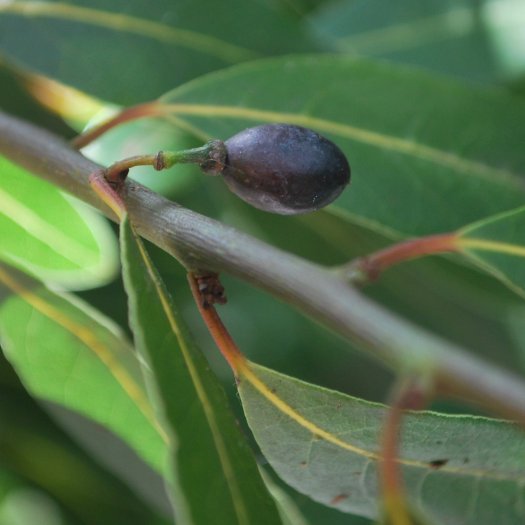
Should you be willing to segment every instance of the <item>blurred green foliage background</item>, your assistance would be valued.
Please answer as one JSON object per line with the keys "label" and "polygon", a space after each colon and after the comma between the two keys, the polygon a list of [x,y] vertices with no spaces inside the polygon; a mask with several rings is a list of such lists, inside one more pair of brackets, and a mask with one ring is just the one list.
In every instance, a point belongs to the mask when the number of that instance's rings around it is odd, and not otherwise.
{"label": "blurred green foliage background", "polygon": [[[27,93],[14,66],[40,71],[114,104],[126,105],[151,99],[187,81],[238,62],[259,57],[295,53],[328,52],[368,57],[421,68],[523,97],[525,93],[525,4],[518,0],[398,0],[390,3],[379,0],[271,0],[123,1],[69,2],[65,4],[130,15],[209,35],[235,46],[233,59],[178,47],[167,38],[161,49],[150,44],[147,35],[117,35],[111,28],[80,24],[68,15],[43,25],[41,20],[18,17],[0,7],[0,107],[70,139],[76,131],[41,106]],[[62,409],[39,404],[28,395],[3,357],[0,363],[0,525],[127,523],[166,523],[170,508],[162,493],[160,480],[118,440],[96,425]],[[524,370],[523,301],[490,277],[452,260],[434,258],[408,263],[392,270],[366,291],[370,297],[432,331],[464,345],[492,361]],[[268,295],[230,277],[223,276],[230,302],[220,313],[248,358],[301,379],[370,400],[384,401],[391,375],[333,334]],[[230,194],[218,180],[205,179],[192,168],[176,169],[172,174],[152,175],[142,172],[137,177],[185,206],[215,218],[298,255],[323,264],[336,265],[386,245],[389,238],[326,212],[297,217],[271,216],[249,208]],[[154,259],[194,333],[232,397],[232,404],[239,410],[231,373],[218,355],[196,311],[187,286],[184,269],[168,255],[151,246]],[[138,122],[107,140],[96,154],[110,161],[130,150],[140,133],[149,135],[152,150],[167,139],[181,148],[198,144],[196,138],[182,132],[167,138],[168,130],[154,132]],[[127,325],[126,299],[120,279],[100,288],[79,292],[80,296],[126,329]],[[309,523],[326,525],[363,524],[369,521],[327,509],[285,487]],[[107,56],[107,63],[97,63],[102,49]],[[437,408],[454,411],[462,408],[441,404]]]}

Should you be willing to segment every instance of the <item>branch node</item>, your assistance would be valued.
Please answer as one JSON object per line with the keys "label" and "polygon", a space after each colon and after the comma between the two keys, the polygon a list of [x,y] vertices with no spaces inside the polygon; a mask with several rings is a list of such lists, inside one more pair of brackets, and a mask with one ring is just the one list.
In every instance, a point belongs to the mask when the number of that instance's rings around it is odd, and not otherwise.
{"label": "branch node", "polygon": [[209,308],[216,304],[226,304],[227,300],[224,287],[220,281],[218,273],[211,272],[198,275],[196,275],[196,279],[199,293],[201,298],[201,303],[204,308]]}
{"label": "branch node", "polygon": [[166,167],[164,152],[160,151],[156,154],[154,164],[154,169],[157,171],[161,171],[165,169]]}

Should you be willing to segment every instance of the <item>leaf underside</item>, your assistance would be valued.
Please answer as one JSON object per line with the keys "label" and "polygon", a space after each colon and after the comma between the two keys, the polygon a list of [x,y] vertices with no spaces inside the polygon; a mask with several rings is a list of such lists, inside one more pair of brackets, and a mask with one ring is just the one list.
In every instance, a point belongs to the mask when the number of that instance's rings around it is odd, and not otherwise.
{"label": "leaf underside", "polygon": [[37,281],[0,263],[0,343],[6,356],[29,391],[38,398],[54,402],[76,411],[107,427],[127,443],[151,466],[158,471],[162,471],[165,454],[165,435],[157,422],[146,394],[140,367],[132,348],[123,335],[110,321],[77,299],[50,291]]}
{"label": "leaf underside", "polygon": [[[294,488],[310,496],[315,500],[343,511],[373,518],[378,516],[377,464],[379,457],[379,440],[386,407],[308,384],[251,363],[239,385],[240,395],[249,424],[264,455],[279,475]],[[473,416],[450,416],[429,412],[407,413],[403,420],[400,459],[410,501],[415,507],[437,523],[472,525],[515,524],[525,520],[525,436],[517,426],[510,423]]]}

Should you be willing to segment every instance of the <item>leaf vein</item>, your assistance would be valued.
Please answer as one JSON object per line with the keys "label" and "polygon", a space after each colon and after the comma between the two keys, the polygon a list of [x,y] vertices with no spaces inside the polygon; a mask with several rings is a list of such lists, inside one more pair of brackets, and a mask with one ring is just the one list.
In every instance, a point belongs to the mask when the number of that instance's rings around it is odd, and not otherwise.
{"label": "leaf vein", "polygon": [[[247,361],[239,366],[238,372],[241,377],[248,381],[251,386],[281,413],[285,414],[297,424],[321,439],[338,447],[365,458],[370,461],[381,461],[381,455],[377,453],[360,447],[341,439],[329,431],[315,424],[274,393],[257,375],[250,363]],[[479,468],[468,468],[446,464],[439,469],[439,473],[445,473],[467,475],[498,480],[523,480],[523,473],[510,474]],[[398,462],[404,466],[422,469],[426,472],[434,472],[427,461],[410,459],[399,457]]]}
{"label": "leaf vein", "polygon": [[241,490],[226,446],[208,396],[185,340],[173,313],[170,302],[166,294],[151,260],[141,240],[132,228],[133,235],[147,270],[153,282],[158,297],[170,326],[178,341],[183,358],[185,362],[197,395],[200,401],[214,441],[221,466],[228,481],[228,486],[232,499],[233,506],[240,524],[250,525],[249,515],[241,495]]}
{"label": "leaf vein", "polygon": [[69,318],[49,303],[28,289],[14,278],[10,276],[8,272],[0,267],[0,282],[17,294],[34,309],[55,322],[79,340],[97,356],[110,372],[123,389],[135,403],[146,419],[152,424],[163,440],[167,443],[167,436],[153,414],[152,408],[140,387],[127,372],[115,359],[103,344],[96,339],[91,332],[82,325]]}
{"label": "leaf vein", "polygon": [[[521,190],[525,190],[525,185],[518,175],[511,171],[491,166],[478,161],[463,158],[454,153],[438,149],[428,145],[367,129],[313,116],[246,107],[221,105],[170,103],[165,103],[165,109],[180,120],[181,115],[194,116],[233,118],[240,118],[252,121],[275,122],[285,122],[312,128],[371,146],[431,162],[435,164],[464,174],[494,181],[504,182],[515,186]],[[186,129],[191,129],[202,137],[211,138],[207,134],[192,124],[187,123]]]}
{"label": "leaf vein", "polygon": [[172,45],[178,45],[198,51],[221,59],[228,63],[232,63],[257,58],[258,53],[224,41],[218,38],[186,29],[176,28],[154,21],[139,18],[131,15],[65,4],[35,1],[9,2],[0,6],[0,12],[8,13],[28,17],[42,17],[62,19],[93,25],[116,31],[131,33]]}
{"label": "leaf vein", "polygon": [[458,243],[461,248],[502,253],[521,257],[525,257],[525,246],[523,246],[480,238],[464,237],[458,237]]}

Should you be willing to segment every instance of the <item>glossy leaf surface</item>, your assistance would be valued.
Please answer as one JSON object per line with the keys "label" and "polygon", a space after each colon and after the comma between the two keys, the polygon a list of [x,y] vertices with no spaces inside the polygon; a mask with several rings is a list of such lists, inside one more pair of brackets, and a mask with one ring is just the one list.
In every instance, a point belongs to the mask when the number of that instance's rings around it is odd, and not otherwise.
{"label": "glossy leaf surface", "polygon": [[[123,520],[131,525],[168,525],[169,522],[148,506],[145,500],[107,470],[69,435],[32,399],[18,382],[6,378],[9,374],[4,358],[0,356],[0,464],[0,522],[5,525],[16,523],[37,523],[41,525],[74,525],[85,524],[102,525],[119,523]],[[39,498],[35,499],[30,497],[38,488],[53,499],[43,506]],[[15,484],[18,477],[19,487],[6,487],[6,474],[18,475],[10,482]],[[18,519],[10,518],[6,508],[7,499],[11,499],[12,516],[18,514]],[[63,519],[57,519],[57,502],[67,513],[61,513]],[[20,512],[14,510],[28,510],[27,519],[21,519]],[[24,501],[22,495],[25,490],[29,493]],[[3,492],[7,489],[6,500]]]}
{"label": "glossy leaf surface", "polygon": [[[342,511],[375,517],[378,513],[377,463],[380,457],[379,440],[385,414],[385,407],[305,383],[254,364],[248,364],[240,373],[239,391],[249,424],[266,458],[281,477],[296,489],[327,505],[335,507]],[[525,520],[524,491],[525,457],[525,435],[516,425],[496,420],[470,416],[451,416],[430,412],[408,413],[403,420],[400,460],[411,503],[437,523],[472,525],[515,524]]]}
{"label": "glossy leaf surface", "polygon": [[132,229],[126,218],[121,224],[121,241],[125,283],[130,305],[130,319],[138,350],[151,369],[152,389],[160,415],[167,423],[172,445],[172,473],[170,477],[175,513],[179,522],[196,525],[214,523],[249,525],[280,523],[277,509],[259,475],[255,461],[231,413],[223,390],[204,357],[195,346],[186,328],[143,245]]}
{"label": "glossy leaf surface", "polygon": [[64,194],[52,185],[31,175],[19,167],[0,157],[0,259],[18,267],[36,276],[40,279],[70,289],[82,289],[104,284],[116,276],[118,268],[118,257],[116,240],[106,221],[82,203]]}
{"label": "glossy leaf surface", "polygon": [[119,330],[107,320],[77,299],[51,292],[40,283],[4,265],[0,265],[0,343],[7,357],[28,390],[37,397],[63,405],[84,415],[107,427],[129,444],[145,461],[158,471],[162,470],[165,454],[165,435],[155,418],[144,388],[139,364],[131,347]]}

